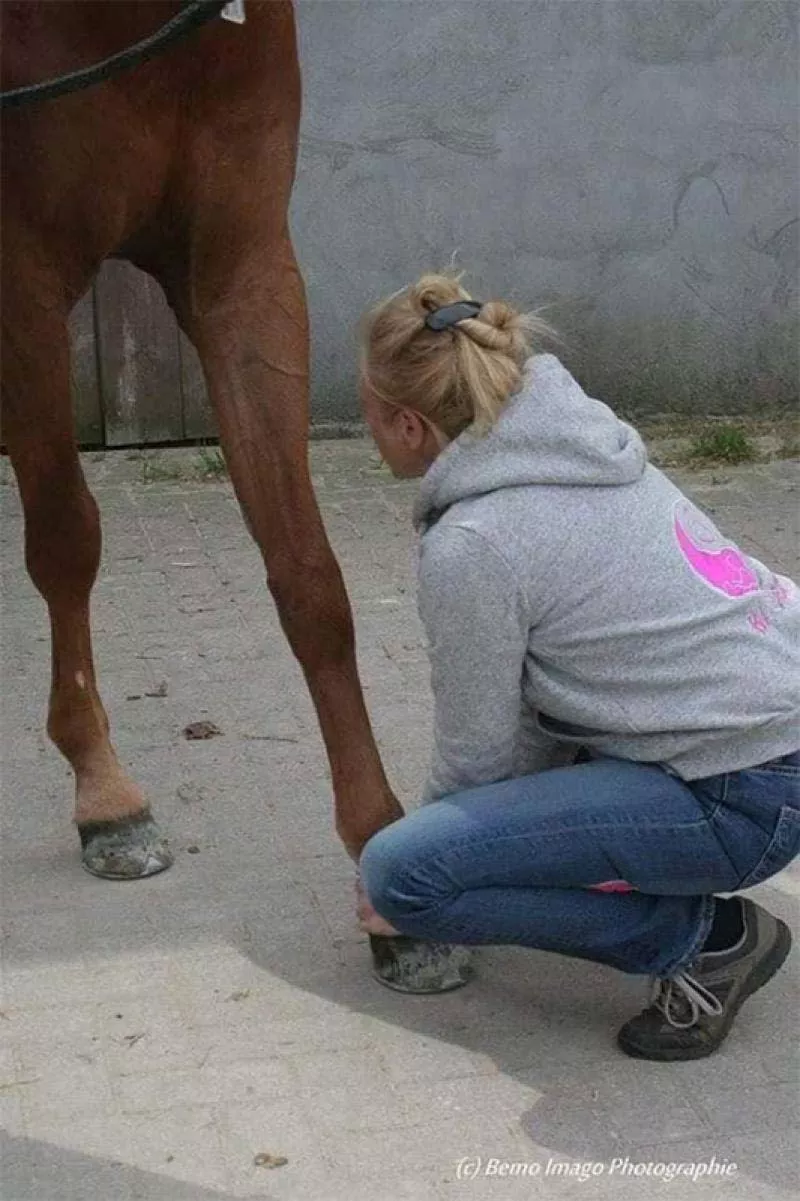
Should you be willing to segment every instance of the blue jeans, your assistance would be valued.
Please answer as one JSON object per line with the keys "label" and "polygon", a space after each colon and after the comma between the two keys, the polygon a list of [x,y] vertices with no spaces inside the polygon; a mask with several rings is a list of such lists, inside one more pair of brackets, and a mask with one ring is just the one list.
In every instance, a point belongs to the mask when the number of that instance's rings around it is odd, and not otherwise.
{"label": "blue jeans", "polygon": [[[659,766],[605,758],[472,789],[421,807],[370,838],[360,858],[361,880],[375,910],[402,933],[420,939],[461,944],[517,944],[604,963],[626,972],[668,976],[692,961],[705,942],[714,918],[714,892],[732,893],[761,882],[788,865],[800,849],[800,756],[800,751],[754,768],[686,783]],[[592,886],[625,880],[634,891],[592,891]]]}

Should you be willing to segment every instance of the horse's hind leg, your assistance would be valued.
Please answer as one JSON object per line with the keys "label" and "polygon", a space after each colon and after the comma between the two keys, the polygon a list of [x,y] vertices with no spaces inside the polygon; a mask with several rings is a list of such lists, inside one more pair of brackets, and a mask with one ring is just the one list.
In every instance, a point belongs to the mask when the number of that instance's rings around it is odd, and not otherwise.
{"label": "horse's hind leg", "polygon": [[8,272],[5,282],[3,337],[3,435],[19,484],[24,511],[26,561],[31,578],[48,605],[52,639],[52,678],[47,729],[51,738],[73,767],[76,783],[75,819],[81,837],[84,867],[95,874],[112,878],[146,877],[169,866],[172,857],[137,785],[124,772],[110,743],[108,721],[97,689],[91,644],[89,601],[100,560],[101,536],[97,506],[85,483],[74,439],[69,388],[69,347],[65,313],[48,298],[26,294],[18,272]]}

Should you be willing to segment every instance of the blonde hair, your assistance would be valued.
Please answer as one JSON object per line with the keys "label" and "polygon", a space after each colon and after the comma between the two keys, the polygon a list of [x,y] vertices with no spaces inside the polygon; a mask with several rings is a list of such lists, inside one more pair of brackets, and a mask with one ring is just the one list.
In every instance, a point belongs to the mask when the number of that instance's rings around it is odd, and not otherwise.
{"label": "blonde hair", "polygon": [[371,310],[362,323],[360,367],[363,379],[378,397],[390,405],[411,408],[432,421],[450,441],[469,427],[478,435],[489,431],[508,400],[521,384],[523,363],[530,356],[533,337],[555,336],[549,326],[534,314],[522,314],[502,299],[485,302],[475,317],[467,317],[445,331],[434,331],[425,326],[427,315],[442,307],[472,298],[461,285],[461,273],[425,274],[418,282],[390,296]]}

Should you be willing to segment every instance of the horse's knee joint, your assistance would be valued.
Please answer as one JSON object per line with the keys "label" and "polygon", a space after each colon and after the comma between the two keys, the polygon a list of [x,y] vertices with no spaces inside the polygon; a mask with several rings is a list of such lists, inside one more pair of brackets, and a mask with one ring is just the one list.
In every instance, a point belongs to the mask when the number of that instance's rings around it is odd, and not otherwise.
{"label": "horse's knee joint", "polygon": [[270,572],[268,576],[269,587],[277,608],[280,621],[295,654],[306,672],[313,672],[326,666],[352,657],[354,641],[353,625],[348,600],[335,562],[331,559],[317,565],[305,560],[295,562],[290,569]]}
{"label": "horse's knee joint", "polygon": [[280,610],[317,612],[322,608],[338,607],[341,600],[342,585],[339,570],[330,552],[297,555],[280,563],[272,563],[268,569],[268,586],[273,597]]}
{"label": "horse's knee joint", "polygon": [[88,591],[94,581],[100,561],[101,546],[99,512],[95,500],[84,484],[62,486],[62,480],[48,478],[35,492],[24,497],[26,562],[31,578],[38,589],[46,598],[54,592],[75,588],[79,592]]}

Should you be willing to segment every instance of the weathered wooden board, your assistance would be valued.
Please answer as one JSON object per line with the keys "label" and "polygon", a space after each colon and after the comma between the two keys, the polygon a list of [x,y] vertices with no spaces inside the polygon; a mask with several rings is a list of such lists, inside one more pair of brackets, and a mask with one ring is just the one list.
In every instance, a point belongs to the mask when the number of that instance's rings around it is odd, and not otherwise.
{"label": "weathered wooden board", "polygon": [[157,282],[124,262],[108,262],[103,266],[92,289],[77,304],[70,318],[72,396],[78,442],[84,447],[137,445],[217,440],[217,429],[198,355],[179,327]]}
{"label": "weathered wooden board", "polygon": [[215,439],[217,435],[217,428],[212,408],[209,401],[202,369],[197,353],[189,340],[183,333],[179,331],[179,347],[181,374],[183,424],[182,437],[188,441]]}
{"label": "weathered wooden board", "polygon": [[95,284],[100,389],[105,420],[105,444],[115,446],[175,441],[183,438],[181,367],[177,325],[160,287],[153,278],[122,262],[107,262],[102,267]]}

